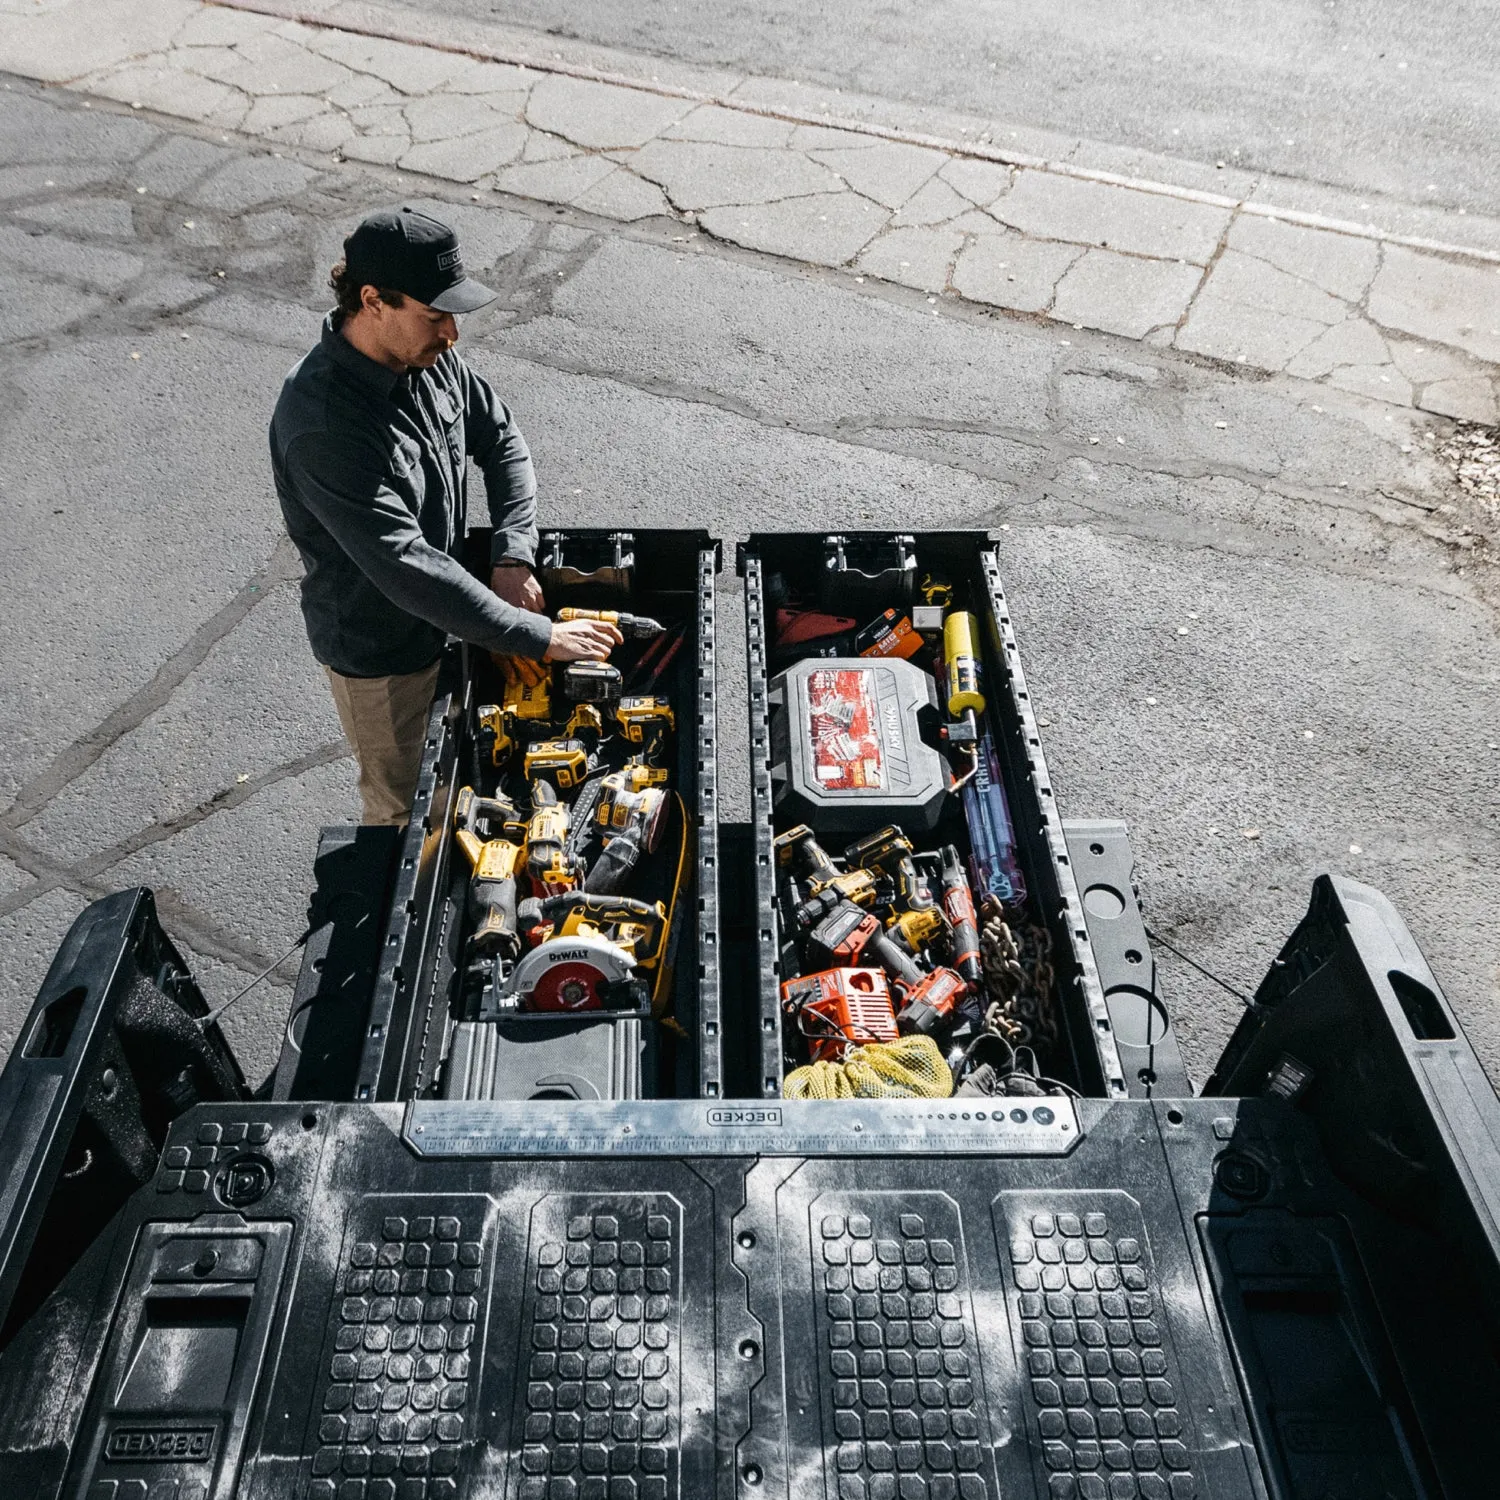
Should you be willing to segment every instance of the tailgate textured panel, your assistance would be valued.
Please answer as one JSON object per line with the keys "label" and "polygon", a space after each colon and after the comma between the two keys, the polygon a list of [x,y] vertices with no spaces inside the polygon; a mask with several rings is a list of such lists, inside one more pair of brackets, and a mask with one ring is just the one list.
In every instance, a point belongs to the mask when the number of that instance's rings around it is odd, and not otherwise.
{"label": "tailgate textured panel", "polygon": [[1179,1410],[1181,1379],[1167,1339],[1159,1286],[1138,1204],[1124,1192],[1007,1192],[995,1201],[997,1239],[1008,1251],[1012,1285],[1009,1295],[1021,1343],[1016,1352],[1026,1375],[1028,1419],[1049,1496],[1057,1500],[1190,1500],[1197,1493]]}
{"label": "tailgate textured panel", "polygon": [[[1218,1193],[1214,1167],[1233,1128],[1221,1101],[1184,1101],[1165,1144],[1149,1103],[1085,1104],[1082,1139],[1065,1157],[1010,1136],[1013,1154],[698,1157],[626,1154],[563,1158],[415,1155],[394,1109],[327,1107],[312,1126],[296,1107],[266,1105],[273,1184],[251,1213],[296,1226],[301,1253],[288,1266],[280,1343],[268,1354],[246,1428],[246,1462],[212,1500],[892,1500],[1264,1500],[1226,1345],[1206,1295],[1210,1272],[1190,1223],[1209,1210],[1229,1221],[1244,1209]],[[98,1315],[113,1319],[137,1223],[196,1222],[204,1207],[185,1185],[137,1195]],[[1306,1206],[1270,1176],[1255,1212],[1293,1217]],[[80,1472],[43,1500],[83,1500],[94,1477]],[[181,1476],[139,1465],[110,1479],[161,1482]],[[1316,1179],[1304,1191],[1322,1203],[1330,1186]]]}
{"label": "tailgate textured panel", "polygon": [[514,1429],[523,1437],[519,1470],[507,1492],[515,1500],[546,1500],[562,1495],[578,1500],[662,1500],[677,1495],[681,1422],[680,1249],[683,1213],[676,1199],[659,1194],[564,1194],[544,1198],[533,1209],[526,1265],[528,1276]]}
{"label": "tailgate textured panel", "polygon": [[472,1351],[485,1300],[486,1198],[374,1197],[356,1205],[349,1215],[342,1265],[334,1288],[321,1394],[313,1419],[317,1433],[306,1500],[330,1500],[362,1490],[368,1500],[421,1491],[422,1500],[450,1500],[456,1493],[469,1404]]}
{"label": "tailgate textured panel", "polygon": [[987,1500],[994,1492],[984,1476],[988,1435],[978,1390],[977,1343],[956,1203],[940,1193],[826,1194],[810,1207],[813,1282],[818,1313],[827,1493],[863,1500]]}

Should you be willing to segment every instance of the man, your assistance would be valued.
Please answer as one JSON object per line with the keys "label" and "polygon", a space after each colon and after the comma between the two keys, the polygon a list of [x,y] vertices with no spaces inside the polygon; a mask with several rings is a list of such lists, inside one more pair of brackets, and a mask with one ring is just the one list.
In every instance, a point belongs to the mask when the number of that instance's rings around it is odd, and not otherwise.
{"label": "man", "polygon": [[[533,465],[523,437],[489,385],[452,350],[458,338],[457,316],[490,303],[496,294],[466,275],[454,230],[425,214],[406,208],[373,213],[354,230],[329,278],[338,303],[324,323],[320,343],[287,375],[270,426],[270,443],[276,488],[289,534],[303,558],[302,608],[313,653],[326,670],[342,726],[358,760],[365,823],[402,824],[414,792],[426,724],[445,638],[450,633],[492,652],[556,661],[605,658],[621,635],[602,622],[550,622],[533,568],[538,539]],[[466,525],[466,469],[470,457],[483,473],[493,531],[489,589],[459,563]]]}

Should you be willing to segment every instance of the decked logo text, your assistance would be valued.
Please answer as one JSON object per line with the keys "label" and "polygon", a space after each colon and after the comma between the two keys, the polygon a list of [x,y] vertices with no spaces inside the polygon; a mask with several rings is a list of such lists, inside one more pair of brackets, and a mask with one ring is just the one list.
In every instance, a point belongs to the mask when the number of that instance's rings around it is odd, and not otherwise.
{"label": "decked logo text", "polygon": [[107,1441],[105,1455],[108,1460],[115,1462],[207,1462],[212,1456],[215,1433],[213,1428],[166,1428],[121,1427],[111,1430]]}
{"label": "decked logo text", "polygon": [[762,1108],[712,1108],[707,1113],[708,1124],[718,1126],[767,1126],[780,1127],[783,1123],[781,1109],[772,1107]]}

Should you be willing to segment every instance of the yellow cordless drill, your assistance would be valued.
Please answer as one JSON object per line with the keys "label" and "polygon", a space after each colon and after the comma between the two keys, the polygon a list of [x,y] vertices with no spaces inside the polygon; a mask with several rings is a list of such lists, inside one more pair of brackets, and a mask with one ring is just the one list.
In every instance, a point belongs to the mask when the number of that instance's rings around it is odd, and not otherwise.
{"label": "yellow cordless drill", "polygon": [[662,634],[666,628],[662,623],[652,618],[624,612],[565,607],[557,611],[557,620],[562,621],[597,621],[614,625],[625,639],[648,639]]}
{"label": "yellow cordless drill", "polygon": [[878,879],[870,870],[859,868],[842,871],[818,842],[811,828],[806,825],[798,825],[775,838],[774,843],[779,868],[792,867],[791,873],[805,882],[810,897],[818,897],[826,890],[833,890],[846,899],[862,907],[872,906],[877,896]]}
{"label": "yellow cordless drill", "polygon": [[633,695],[620,698],[613,706],[613,714],[622,736],[629,744],[639,747],[626,764],[631,768],[640,768],[651,785],[662,786],[670,779],[667,767],[658,763],[671,733],[675,727],[675,716],[667,698],[650,695]]}

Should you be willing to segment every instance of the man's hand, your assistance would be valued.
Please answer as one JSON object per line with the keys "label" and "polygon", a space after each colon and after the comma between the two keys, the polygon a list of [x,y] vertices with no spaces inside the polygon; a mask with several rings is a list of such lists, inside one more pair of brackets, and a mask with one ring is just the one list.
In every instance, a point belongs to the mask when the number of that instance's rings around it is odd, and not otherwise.
{"label": "man's hand", "polygon": [[545,602],[541,588],[530,567],[510,565],[498,565],[492,568],[490,586],[495,594],[509,604],[532,612],[545,613]]}
{"label": "man's hand", "polygon": [[591,620],[554,621],[551,628],[551,640],[543,660],[565,662],[581,660],[606,660],[613,645],[620,644],[623,638],[617,627],[607,622]]}

